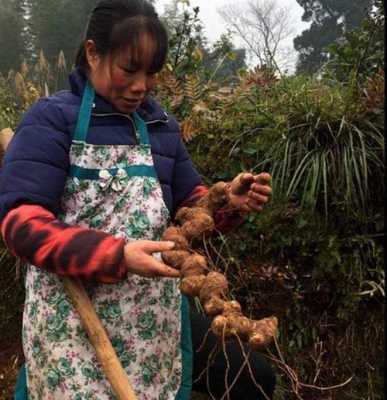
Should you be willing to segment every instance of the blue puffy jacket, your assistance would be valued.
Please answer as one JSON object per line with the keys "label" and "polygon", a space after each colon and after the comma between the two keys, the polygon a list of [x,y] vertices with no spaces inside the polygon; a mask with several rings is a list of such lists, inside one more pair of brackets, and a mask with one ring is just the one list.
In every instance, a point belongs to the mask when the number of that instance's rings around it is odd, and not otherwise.
{"label": "blue puffy jacket", "polygon": [[[75,69],[70,76],[71,90],[61,91],[49,97],[41,98],[24,116],[16,131],[6,153],[0,179],[0,219],[1,221],[9,210],[23,203],[38,204],[57,214],[61,212],[60,205],[66,179],[69,169],[69,150],[78,115],[86,78],[79,69]],[[189,156],[181,139],[178,125],[176,120],[163,111],[158,103],[149,96],[137,111],[147,124],[154,163],[162,189],[165,203],[172,215],[180,204],[201,182],[201,178],[193,166]],[[136,143],[136,139],[131,121],[124,115],[118,112],[105,100],[96,94],[87,140],[91,144],[132,145]]]}

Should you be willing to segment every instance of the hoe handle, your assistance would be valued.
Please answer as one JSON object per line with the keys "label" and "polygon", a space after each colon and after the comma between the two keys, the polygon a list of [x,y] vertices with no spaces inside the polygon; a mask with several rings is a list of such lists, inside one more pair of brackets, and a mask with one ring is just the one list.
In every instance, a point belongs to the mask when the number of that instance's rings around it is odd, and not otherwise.
{"label": "hoe handle", "polygon": [[78,312],[83,325],[88,335],[89,339],[95,350],[98,359],[106,376],[119,400],[137,400],[134,392],[129,382],[128,377],[119,360],[104,328],[81,282],[68,278],[63,278],[64,286],[72,301],[75,308]]}

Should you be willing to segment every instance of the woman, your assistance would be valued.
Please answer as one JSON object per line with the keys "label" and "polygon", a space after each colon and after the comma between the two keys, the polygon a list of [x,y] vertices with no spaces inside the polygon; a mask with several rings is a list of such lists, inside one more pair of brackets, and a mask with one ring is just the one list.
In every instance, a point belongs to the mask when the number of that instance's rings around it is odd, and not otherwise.
{"label": "woman", "polygon": [[[173,243],[160,241],[161,236],[179,206],[192,203],[206,192],[181,140],[177,123],[147,94],[156,84],[156,74],[162,69],[167,53],[167,34],[152,6],[143,0],[104,0],[92,12],[84,40],[77,55],[76,67],[70,77],[71,89],[40,100],[27,112],[19,126],[6,154],[0,182],[0,197],[3,238],[10,250],[28,263],[26,278],[26,298],[23,325],[23,343],[26,360],[28,395],[30,399],[111,399],[113,395],[84,332],[79,319],[64,291],[60,275],[83,280],[96,310],[106,329],[139,399],[189,399],[192,382],[206,366],[207,355],[192,353],[192,342],[197,348],[209,324],[203,317],[192,315],[190,325],[187,303],[178,290],[178,271],[163,264],[156,254],[173,247]],[[230,195],[230,207],[242,212],[260,210],[270,194],[269,174],[259,174],[246,195]],[[270,397],[274,387],[274,375],[257,354],[250,358],[256,378]],[[263,394],[255,386],[246,368],[232,394],[232,398],[257,399]],[[211,390],[221,396],[224,391],[225,360],[219,355],[210,369]],[[240,351],[230,346],[230,382],[243,361]],[[195,390],[207,390],[202,378],[195,386]]]}

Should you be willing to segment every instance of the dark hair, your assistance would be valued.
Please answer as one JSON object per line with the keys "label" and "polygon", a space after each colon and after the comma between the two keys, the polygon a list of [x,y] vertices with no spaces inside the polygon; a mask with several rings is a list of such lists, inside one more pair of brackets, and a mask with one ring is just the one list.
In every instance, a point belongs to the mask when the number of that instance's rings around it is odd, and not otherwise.
{"label": "dark hair", "polygon": [[[86,55],[84,44],[87,40],[93,40],[96,46],[96,50],[98,55],[103,57],[116,52],[125,47],[130,46],[138,55],[138,48],[140,47],[141,35],[145,33],[149,34],[155,43],[155,48],[151,68],[153,72],[157,72],[161,70],[165,62],[168,50],[168,41],[167,32],[164,26],[159,19],[158,15],[153,6],[145,0],[101,0],[93,10],[90,16],[84,39],[81,44],[76,55],[75,66],[80,67],[87,72],[89,68]],[[140,60],[135,60],[136,64],[141,63]]]}

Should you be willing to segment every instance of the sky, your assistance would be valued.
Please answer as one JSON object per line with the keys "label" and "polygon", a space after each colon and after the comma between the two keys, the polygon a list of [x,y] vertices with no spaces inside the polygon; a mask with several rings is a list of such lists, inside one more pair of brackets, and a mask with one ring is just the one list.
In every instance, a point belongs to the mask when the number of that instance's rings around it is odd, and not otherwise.
{"label": "sky", "polygon": [[[191,7],[195,7],[200,6],[199,17],[203,22],[205,34],[210,44],[217,40],[221,34],[227,32],[227,27],[218,13],[218,9],[228,4],[238,1],[238,5],[246,2],[246,0],[190,0]],[[293,38],[299,35],[303,30],[308,29],[309,23],[305,23],[301,19],[303,12],[303,8],[298,4],[296,0],[279,0],[279,5],[289,7],[291,10],[291,16],[294,22],[294,36],[288,39],[286,45],[293,48]],[[171,2],[168,0],[157,0],[155,2],[157,11],[161,14],[163,13],[165,5]],[[294,49],[289,66],[289,73],[294,70],[297,53]],[[240,46],[242,43],[234,39],[235,46]]]}

